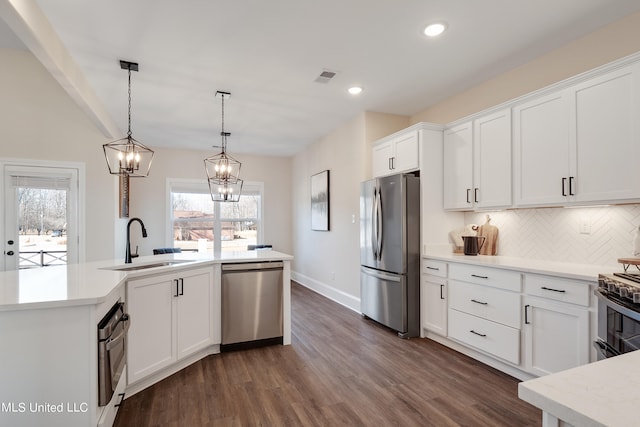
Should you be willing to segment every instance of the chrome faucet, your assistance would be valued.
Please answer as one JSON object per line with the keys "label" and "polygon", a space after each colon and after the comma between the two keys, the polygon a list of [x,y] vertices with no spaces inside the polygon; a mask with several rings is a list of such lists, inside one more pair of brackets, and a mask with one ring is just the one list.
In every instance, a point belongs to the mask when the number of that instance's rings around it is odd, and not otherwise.
{"label": "chrome faucet", "polygon": [[[147,237],[147,233],[146,229],[142,220],[136,217],[137,218],[131,218],[128,222],[127,226],[126,241],[126,248],[125,263],[132,263],[132,258],[130,240],[130,229],[132,222],[136,221],[140,223],[142,230],[142,237],[145,238]],[[137,254],[134,256],[138,256]]]}

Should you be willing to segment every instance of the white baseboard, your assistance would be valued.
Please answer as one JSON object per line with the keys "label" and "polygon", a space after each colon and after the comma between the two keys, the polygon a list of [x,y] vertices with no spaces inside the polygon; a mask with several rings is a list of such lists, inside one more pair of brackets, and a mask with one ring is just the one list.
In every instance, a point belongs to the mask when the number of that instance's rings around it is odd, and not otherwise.
{"label": "white baseboard", "polygon": [[345,292],[328,285],[297,272],[291,270],[291,278],[296,282],[352,310],[358,313],[361,313],[360,308],[360,299],[353,296]]}

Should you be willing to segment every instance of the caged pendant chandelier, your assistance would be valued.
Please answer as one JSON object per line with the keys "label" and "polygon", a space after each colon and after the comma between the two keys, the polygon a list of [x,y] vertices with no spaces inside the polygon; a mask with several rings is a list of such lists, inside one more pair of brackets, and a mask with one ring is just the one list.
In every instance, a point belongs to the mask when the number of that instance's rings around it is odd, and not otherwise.
{"label": "caged pendant chandelier", "polygon": [[241,163],[237,160],[227,154],[227,139],[232,133],[225,132],[224,123],[224,104],[225,98],[231,97],[229,92],[216,91],[216,96],[220,95],[222,102],[222,126],[220,134],[222,139],[221,153],[209,157],[204,160],[211,197],[213,201],[232,202],[238,202],[240,198],[243,182],[239,177]]}
{"label": "caged pendant chandelier", "polygon": [[133,138],[131,128],[131,71],[138,71],[138,63],[131,62],[120,60],[121,69],[128,70],[128,131],[126,137],[111,142],[103,145],[104,153],[110,174],[125,177],[144,177],[148,176],[153,158],[154,152],[150,149]]}

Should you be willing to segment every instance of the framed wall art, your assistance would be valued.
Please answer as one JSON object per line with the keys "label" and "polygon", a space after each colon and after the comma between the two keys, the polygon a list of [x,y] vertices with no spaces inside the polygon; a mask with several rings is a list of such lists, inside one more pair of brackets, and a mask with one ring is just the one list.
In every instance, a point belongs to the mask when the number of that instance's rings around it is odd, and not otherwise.
{"label": "framed wall art", "polygon": [[329,177],[329,170],[326,170],[311,176],[311,229],[318,231],[329,231],[330,201],[330,197],[329,186],[330,182]]}

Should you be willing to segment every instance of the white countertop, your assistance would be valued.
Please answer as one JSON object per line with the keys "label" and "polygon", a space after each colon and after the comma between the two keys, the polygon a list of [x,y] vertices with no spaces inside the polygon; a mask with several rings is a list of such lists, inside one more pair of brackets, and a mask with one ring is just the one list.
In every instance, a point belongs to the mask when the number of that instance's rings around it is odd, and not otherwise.
{"label": "white countertop", "polygon": [[[110,293],[123,284],[127,278],[178,271],[200,265],[204,266],[219,263],[272,261],[277,260],[292,260],[293,256],[270,250],[224,252],[220,254],[181,253],[133,258],[133,264],[126,264],[121,260],[100,261],[62,266],[51,266],[39,268],[0,272],[0,311],[26,309],[32,309],[79,305],[98,304],[104,301]],[[124,271],[110,270],[110,268],[127,267],[156,263],[169,260],[186,261],[182,263],[134,271]]]}
{"label": "white countertop", "polygon": [[473,256],[469,256],[462,254],[447,253],[438,251],[438,252],[427,253],[424,258],[440,260],[450,262],[464,263],[515,270],[526,273],[545,274],[579,280],[583,280],[592,282],[597,281],[598,274],[603,273],[622,272],[623,268],[621,264],[611,265],[601,265],[583,264],[538,260],[524,258],[500,256],[489,256],[483,255]]}
{"label": "white countertop", "polygon": [[640,424],[635,410],[640,400],[640,351],[636,351],[521,383],[518,387],[519,398],[562,420],[579,427],[606,426],[631,426]]}

